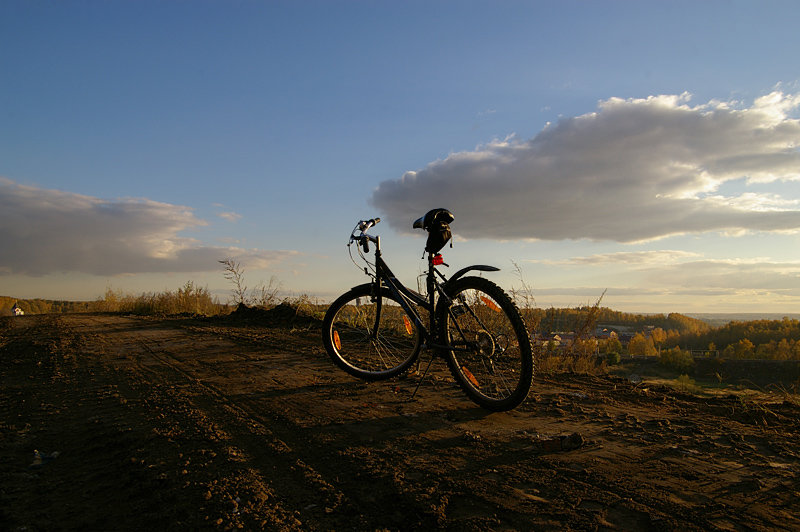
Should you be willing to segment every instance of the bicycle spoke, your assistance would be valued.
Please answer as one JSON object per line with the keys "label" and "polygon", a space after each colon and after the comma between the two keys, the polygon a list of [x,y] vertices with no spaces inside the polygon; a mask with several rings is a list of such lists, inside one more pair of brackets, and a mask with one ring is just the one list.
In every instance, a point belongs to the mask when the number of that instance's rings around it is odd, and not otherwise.
{"label": "bicycle spoke", "polygon": [[[381,306],[371,301],[372,288],[368,285],[364,285],[343,296],[331,305],[324,321],[326,347],[331,358],[346,371],[358,377],[372,380],[387,378],[400,373],[410,366],[420,349],[420,337],[418,331],[409,320],[403,320],[404,312],[388,291],[383,295]],[[361,303],[362,298],[367,299],[368,303]]]}
{"label": "bicycle spoke", "polygon": [[472,277],[459,280],[454,286],[450,295],[453,302],[441,315],[446,322],[441,326],[442,334],[452,347],[448,353],[448,362],[456,379],[468,395],[484,407],[500,410],[515,407],[527,394],[532,373],[532,364],[529,340],[518,312],[508,296],[498,287],[486,279]]}

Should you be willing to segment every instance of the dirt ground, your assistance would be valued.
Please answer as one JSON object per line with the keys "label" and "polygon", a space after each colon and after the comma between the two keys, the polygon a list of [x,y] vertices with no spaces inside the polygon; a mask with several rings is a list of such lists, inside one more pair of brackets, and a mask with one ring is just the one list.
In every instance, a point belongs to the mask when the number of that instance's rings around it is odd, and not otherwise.
{"label": "dirt ground", "polygon": [[77,314],[2,318],[0,330],[0,531],[75,529],[158,530],[170,529],[367,530],[441,529],[464,530],[800,530],[800,406],[777,397],[744,400],[736,396],[702,397],[679,393],[667,387],[608,376],[536,376],[529,400],[509,413],[488,413],[470,403],[447,375],[445,364],[438,359],[412,401],[417,376],[368,385],[336,370],[323,351],[318,326],[232,319],[138,318],[113,315]]}

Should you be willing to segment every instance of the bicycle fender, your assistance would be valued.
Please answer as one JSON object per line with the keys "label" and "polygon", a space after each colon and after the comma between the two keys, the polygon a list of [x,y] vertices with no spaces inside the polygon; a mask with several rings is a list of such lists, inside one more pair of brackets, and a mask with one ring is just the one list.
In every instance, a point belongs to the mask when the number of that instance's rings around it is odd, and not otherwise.
{"label": "bicycle fender", "polygon": [[461,269],[458,271],[448,279],[447,283],[454,282],[465,274],[471,271],[482,271],[493,272],[500,271],[500,269],[496,267],[487,265],[472,265]]}
{"label": "bicycle fender", "polygon": [[375,283],[363,283],[363,284],[352,287],[350,291],[357,290],[355,289],[360,289],[365,286],[371,286]]}

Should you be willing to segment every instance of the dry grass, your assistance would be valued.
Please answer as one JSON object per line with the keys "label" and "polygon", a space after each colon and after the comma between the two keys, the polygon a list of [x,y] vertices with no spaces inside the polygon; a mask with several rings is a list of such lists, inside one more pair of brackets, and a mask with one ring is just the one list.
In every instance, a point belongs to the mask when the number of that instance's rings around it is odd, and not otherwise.
{"label": "dry grass", "polygon": [[519,280],[519,285],[511,287],[509,291],[512,299],[516,304],[519,309],[529,333],[534,337],[541,324],[541,315],[537,311],[537,306],[533,291],[533,287],[527,282],[523,275],[520,267],[516,262],[512,261],[514,267],[514,271]]}
{"label": "dry grass", "polygon": [[682,374],[676,379],[671,383],[672,387],[680,391],[694,394],[698,394],[702,391],[700,386],[697,385],[694,379],[690,378],[687,374]]}
{"label": "dry grass", "polygon": [[[596,345],[596,340],[591,336],[591,332],[595,326],[602,299],[605,294],[605,290],[593,306],[589,308],[572,341],[563,348],[555,351],[549,351],[542,347],[534,346],[534,352],[536,371],[546,374],[563,373],[598,374],[607,372],[607,363],[605,359],[601,360],[595,355]],[[542,314],[537,307],[532,285],[526,281],[520,267],[516,262],[512,261],[514,272],[518,279],[518,285],[512,286],[509,291],[512,298],[517,305],[534,342],[538,331],[541,326]]]}
{"label": "dry grass", "polygon": [[216,315],[230,312],[230,307],[219,302],[217,298],[212,297],[206,287],[201,287],[188,280],[183,286],[174,291],[168,290],[156,293],[155,292],[143,293],[139,295],[126,294],[119,290],[114,290],[109,285],[103,298],[95,302],[95,310],[110,312],[122,312],[143,315],[171,315],[185,313],[203,315]]}

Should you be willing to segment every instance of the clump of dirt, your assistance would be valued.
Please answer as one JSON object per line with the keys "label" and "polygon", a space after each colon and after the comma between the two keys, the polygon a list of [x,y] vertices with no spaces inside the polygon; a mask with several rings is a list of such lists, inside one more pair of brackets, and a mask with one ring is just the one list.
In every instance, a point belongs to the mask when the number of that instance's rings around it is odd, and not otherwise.
{"label": "clump of dirt", "polygon": [[241,322],[269,327],[289,328],[321,328],[322,321],[318,317],[311,316],[307,313],[299,306],[287,302],[283,302],[278,305],[268,309],[260,307],[248,306],[241,302],[235,310],[226,317],[230,321]]}

